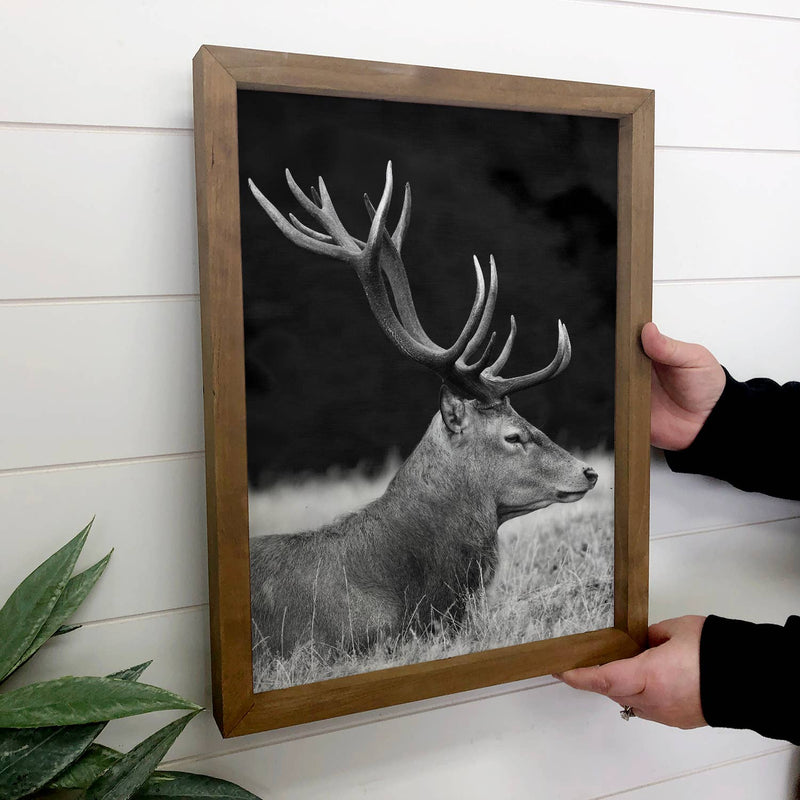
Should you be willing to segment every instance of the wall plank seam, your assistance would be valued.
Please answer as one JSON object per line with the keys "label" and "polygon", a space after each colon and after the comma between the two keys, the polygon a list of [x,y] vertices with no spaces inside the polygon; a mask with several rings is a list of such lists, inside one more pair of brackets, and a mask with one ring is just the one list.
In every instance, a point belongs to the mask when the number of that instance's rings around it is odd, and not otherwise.
{"label": "wall plank seam", "polygon": [[784,22],[798,22],[798,17],[758,12],[750,12],[711,8],[698,5],[679,5],[645,2],[641,0],[573,0],[573,2],[598,5],[604,5],[661,10],[707,15],[733,17],[743,17],[749,19],[755,19],[774,20]]}
{"label": "wall plank seam", "polygon": [[80,132],[121,134],[164,135],[193,136],[193,128],[123,125],[105,125],[70,123],[32,122],[17,120],[0,120],[0,130],[28,130],[62,132]]}
{"label": "wall plank seam", "polygon": [[58,472],[103,467],[114,467],[124,465],[196,459],[201,459],[205,457],[205,451],[199,450],[179,453],[157,454],[125,458],[43,465],[20,468],[8,468],[0,470],[0,478],[24,475],[35,473]]}
{"label": "wall plank seam", "polygon": [[128,295],[69,297],[23,298],[14,298],[0,299],[0,307],[41,306],[64,305],[82,305],[130,303],[145,303],[176,302],[186,301],[193,302],[199,302],[199,293],[189,293],[187,294]]}
{"label": "wall plank seam", "polygon": [[705,773],[743,763],[755,761],[773,756],[780,753],[792,751],[793,746],[782,746],[749,755],[720,762],[716,762],[700,769],[685,771],[665,779],[642,784],[617,792],[586,798],[586,800],[608,800],[631,794],[647,787],[667,784],[694,775]]}
{"label": "wall plank seam", "polygon": [[735,524],[730,523],[696,529],[684,530],[680,530],[651,536],[651,542],[655,542],[665,540],[689,536],[693,536],[714,533],[722,531],[741,529],[751,527],[790,521],[796,519],[800,519],[800,514],[791,516],[765,519],[756,521],[751,521]]}
{"label": "wall plank seam", "polygon": [[[0,299],[0,307],[28,307],[76,305],[98,305],[140,303],[189,302],[199,302],[199,294],[140,295],[122,295],[87,297],[12,298]],[[773,282],[795,282],[800,280],[800,274],[796,275],[772,275],[752,277],[748,276],[740,276],[699,278],[654,279],[653,286],[693,286],[739,284],[755,284]]]}

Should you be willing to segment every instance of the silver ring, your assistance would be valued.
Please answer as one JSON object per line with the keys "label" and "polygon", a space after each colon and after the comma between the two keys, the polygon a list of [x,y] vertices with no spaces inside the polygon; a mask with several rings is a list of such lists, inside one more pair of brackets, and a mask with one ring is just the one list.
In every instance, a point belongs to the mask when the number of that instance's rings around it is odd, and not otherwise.
{"label": "silver ring", "polygon": [[635,712],[631,706],[626,705],[619,712],[622,719],[626,721],[636,716]]}

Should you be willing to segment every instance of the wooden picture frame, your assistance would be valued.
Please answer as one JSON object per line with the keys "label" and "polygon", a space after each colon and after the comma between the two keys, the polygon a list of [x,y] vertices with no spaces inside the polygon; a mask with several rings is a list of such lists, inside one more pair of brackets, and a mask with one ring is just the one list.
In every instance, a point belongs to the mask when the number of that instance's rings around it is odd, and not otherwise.
{"label": "wooden picture frame", "polygon": [[[650,366],[639,345],[640,330],[651,314],[654,120],[654,94],[651,90],[203,45],[194,58],[194,105],[204,389],[213,703],[215,718],[225,738],[492,685],[630,656],[646,646],[648,597],[649,437]],[[609,118],[618,120],[615,430],[614,626],[605,629],[255,694],[252,676],[242,291],[237,94],[240,89]]]}

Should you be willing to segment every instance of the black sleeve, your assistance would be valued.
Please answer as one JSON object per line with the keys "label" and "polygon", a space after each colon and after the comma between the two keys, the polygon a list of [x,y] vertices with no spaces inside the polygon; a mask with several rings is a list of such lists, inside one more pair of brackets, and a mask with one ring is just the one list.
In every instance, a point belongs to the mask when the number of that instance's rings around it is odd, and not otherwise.
{"label": "black sleeve", "polygon": [[769,624],[757,624],[710,615],[706,620],[702,631],[700,647],[700,688],[702,709],[706,720],[711,726],[754,730],[764,736],[788,741],[800,746],[800,681],[798,677],[798,655],[800,651],[800,617],[791,615],[784,626]]}
{"label": "black sleeve", "polygon": [[[800,651],[800,616],[790,616],[785,625],[757,624],[710,615],[702,630],[700,646],[700,688],[702,709],[707,722],[712,726],[751,729],[765,736],[800,744],[800,681],[798,677],[798,655]],[[685,450],[666,454],[668,464],[674,471],[698,473],[722,479],[743,490],[760,492],[789,499],[800,499],[800,383],[792,382],[782,386],[768,379],[760,378],[741,383],[733,379],[726,369],[726,383],[723,393],[694,442]]]}
{"label": "black sleeve", "polygon": [[693,443],[685,450],[665,453],[667,462],[672,471],[698,473],[722,479],[743,490],[754,491],[789,499],[800,499],[800,383],[792,382],[780,385],[766,378],[759,378],[741,383],[732,378],[726,369],[726,383],[723,393]]}

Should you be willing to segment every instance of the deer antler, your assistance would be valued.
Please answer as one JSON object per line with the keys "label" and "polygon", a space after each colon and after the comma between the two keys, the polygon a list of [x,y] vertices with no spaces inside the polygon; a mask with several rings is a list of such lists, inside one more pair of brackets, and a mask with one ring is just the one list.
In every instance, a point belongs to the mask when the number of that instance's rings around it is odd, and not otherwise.
{"label": "deer antler", "polygon": [[[388,162],[384,189],[376,211],[365,195],[365,204],[372,220],[366,243],[349,234],[337,215],[323,179],[319,177],[319,189],[312,188],[310,199],[298,186],[287,168],[286,175],[289,188],[299,203],[325,232],[318,231],[302,223],[292,214],[286,219],[258,189],[252,180],[248,181],[252,194],[285,237],[301,248],[345,262],[354,267],[375,317],[383,331],[406,356],[436,372],[458,394],[492,404],[514,392],[549,380],[565,369],[571,357],[571,348],[566,328],[559,319],[557,352],[550,364],[537,372],[513,378],[503,378],[499,374],[510,354],[516,334],[516,322],[512,315],[510,333],[498,357],[488,367],[489,355],[496,337],[494,331],[484,346],[492,320],[498,289],[497,272],[494,257],[490,256],[490,280],[487,294],[483,272],[477,257],[473,258],[477,285],[475,297],[467,321],[455,342],[448,349],[435,344],[424,330],[417,315],[401,254],[402,243],[409,224],[411,204],[410,184],[406,184],[402,211],[395,231],[390,236],[385,227],[393,186],[392,167]],[[396,314],[388,295],[384,275],[389,284],[396,309]],[[472,364],[468,363],[482,347],[482,353]]]}

